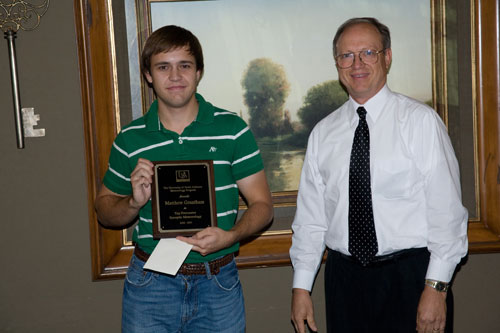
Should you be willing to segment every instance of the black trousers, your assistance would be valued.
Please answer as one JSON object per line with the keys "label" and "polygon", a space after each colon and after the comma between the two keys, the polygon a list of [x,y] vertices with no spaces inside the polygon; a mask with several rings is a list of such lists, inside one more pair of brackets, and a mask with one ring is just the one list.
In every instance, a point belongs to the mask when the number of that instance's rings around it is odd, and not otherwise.
{"label": "black trousers", "polygon": [[[329,250],[325,270],[325,289],[327,328],[328,333],[386,332],[403,333],[416,332],[416,317],[419,300],[424,287],[425,277],[430,256],[429,252],[425,248],[414,250],[409,254],[364,267],[352,259],[333,250]],[[447,314],[446,333],[452,332],[453,315],[453,302],[451,290],[449,288],[447,300]]]}

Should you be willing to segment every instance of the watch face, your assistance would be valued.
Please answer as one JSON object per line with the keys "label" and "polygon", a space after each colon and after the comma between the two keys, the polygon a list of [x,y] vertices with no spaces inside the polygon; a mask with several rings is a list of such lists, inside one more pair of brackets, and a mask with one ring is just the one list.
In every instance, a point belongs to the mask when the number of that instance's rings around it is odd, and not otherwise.
{"label": "watch face", "polygon": [[436,284],[436,290],[441,291],[445,291],[446,289],[446,284],[439,282],[437,283]]}

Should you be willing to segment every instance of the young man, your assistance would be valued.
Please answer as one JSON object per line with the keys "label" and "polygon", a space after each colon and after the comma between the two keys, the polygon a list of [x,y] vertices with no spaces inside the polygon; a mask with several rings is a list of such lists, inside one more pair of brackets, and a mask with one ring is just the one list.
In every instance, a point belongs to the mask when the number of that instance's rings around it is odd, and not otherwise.
{"label": "young man", "polygon": [[[146,114],[125,127],[114,141],[109,160],[109,166],[95,204],[99,220],[103,225],[116,228],[128,225],[138,216],[139,220],[133,235],[135,249],[124,284],[122,326],[123,332],[245,332],[245,318],[243,298],[233,254],[239,247],[239,241],[263,228],[272,220],[272,204],[260,154],[253,136],[244,121],[233,113],[215,107],[195,92],[203,73],[203,58],[201,44],[191,32],[176,26],[166,26],[154,32],[147,40],[142,55],[141,69],[145,79],[154,90],[157,97]],[[152,236],[151,188],[154,162],[168,160],[213,160],[214,166],[217,219],[217,227],[209,227],[190,237],[177,238],[194,246],[177,274],[173,276],[144,270],[143,266],[159,241]],[[238,208],[238,190],[245,198],[249,207],[235,225]]]}
{"label": "young man", "polygon": [[333,42],[333,52],[339,77],[350,96],[347,102],[317,124],[310,136],[300,182],[296,216],[292,228],[294,232],[290,253],[294,268],[292,307],[292,320],[298,332],[305,332],[305,321],[312,329],[316,329],[312,302],[309,294],[326,246],[328,254],[325,270],[325,288],[327,328],[331,332],[444,332],[447,318],[448,284],[458,263],[467,251],[467,212],[461,203],[458,163],[444,125],[435,111],[424,104],[389,90],[385,82],[392,58],[389,29],[374,18],[355,18],[345,22],[338,30]]}

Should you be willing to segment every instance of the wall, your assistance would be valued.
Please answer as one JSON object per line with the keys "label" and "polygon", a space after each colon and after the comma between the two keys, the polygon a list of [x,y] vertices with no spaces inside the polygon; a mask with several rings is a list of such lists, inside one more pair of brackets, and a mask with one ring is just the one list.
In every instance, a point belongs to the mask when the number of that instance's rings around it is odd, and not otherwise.
{"label": "wall", "polygon": [[72,1],[52,1],[38,28],[33,31],[19,31],[16,42],[22,107],[35,107],[35,112],[41,116],[38,128],[46,128],[46,136],[42,138],[27,138],[25,142],[26,148],[19,151],[16,147],[7,40],[1,40],[0,45],[0,97],[1,104],[0,139],[1,162],[0,167],[0,210],[2,214],[0,225],[0,256],[2,264],[0,282],[0,332],[53,332],[82,331],[109,332],[117,331],[119,315],[116,305],[120,304],[121,281],[101,283],[91,283],[86,182],[84,164],[84,148],[77,51]]}
{"label": "wall", "polygon": [[[119,332],[122,281],[91,282],[91,277],[83,133],[77,51],[75,36],[73,5],[72,1],[52,1],[38,28],[31,32],[20,31],[16,40],[22,107],[35,107],[35,112],[41,116],[38,128],[46,128],[46,137],[26,139],[26,147],[23,151],[16,148],[10,76],[6,41],[0,43],[0,150],[2,158],[0,165],[1,212],[0,233],[0,261],[2,265],[0,277],[0,332]],[[458,274],[455,285],[456,311],[456,332],[500,332],[500,254],[472,255]],[[241,275],[247,304],[248,332],[291,332],[289,315],[290,303],[291,267],[242,270]],[[322,272],[317,279],[314,295],[320,331],[324,331],[324,317],[322,293]]]}

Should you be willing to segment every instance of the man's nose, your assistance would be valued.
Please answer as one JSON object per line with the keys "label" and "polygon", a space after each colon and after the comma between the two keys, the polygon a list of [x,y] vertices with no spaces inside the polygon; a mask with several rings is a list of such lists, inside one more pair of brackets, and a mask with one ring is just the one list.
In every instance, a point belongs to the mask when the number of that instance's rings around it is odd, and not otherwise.
{"label": "man's nose", "polygon": [[362,59],[360,53],[356,54],[354,54],[353,63],[352,67],[355,68],[363,67],[365,64]]}
{"label": "man's nose", "polygon": [[180,71],[176,68],[174,66],[170,72],[169,78],[174,81],[179,79],[180,77]]}

